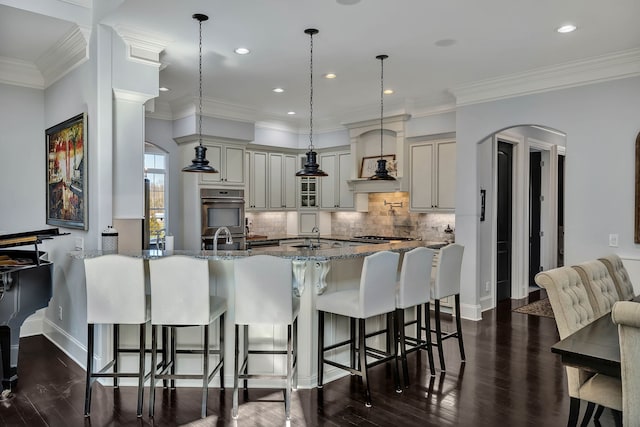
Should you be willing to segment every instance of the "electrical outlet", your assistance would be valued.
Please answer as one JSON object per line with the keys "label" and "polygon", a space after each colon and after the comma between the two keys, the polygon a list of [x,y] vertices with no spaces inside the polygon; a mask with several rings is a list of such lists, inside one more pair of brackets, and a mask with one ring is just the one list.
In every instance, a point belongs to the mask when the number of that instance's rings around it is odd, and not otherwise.
{"label": "electrical outlet", "polygon": [[612,247],[618,247],[618,234],[609,234],[609,246]]}
{"label": "electrical outlet", "polygon": [[58,318],[59,320],[63,320],[63,311],[62,306],[59,306],[58,309]]}
{"label": "electrical outlet", "polygon": [[75,238],[75,250],[82,251],[84,250],[84,238],[80,237],[76,237],[78,238]]}
{"label": "electrical outlet", "polygon": [[488,280],[485,284],[485,292],[489,292],[490,290],[490,283]]}

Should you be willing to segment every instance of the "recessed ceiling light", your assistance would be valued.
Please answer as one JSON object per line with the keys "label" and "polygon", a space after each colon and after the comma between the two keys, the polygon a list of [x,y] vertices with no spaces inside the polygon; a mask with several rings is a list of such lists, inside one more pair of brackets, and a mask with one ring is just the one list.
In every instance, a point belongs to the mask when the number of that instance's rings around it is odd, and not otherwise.
{"label": "recessed ceiling light", "polygon": [[284,89],[279,87],[276,88],[275,89],[274,87],[273,92],[277,93],[281,93],[284,92]]}
{"label": "recessed ceiling light", "polygon": [[384,94],[389,95],[394,93],[395,92],[391,89],[385,89],[383,92]]}
{"label": "recessed ceiling light", "polygon": [[234,52],[240,55],[245,55],[250,53],[250,50],[246,48],[242,47],[241,47],[234,49]]}
{"label": "recessed ceiling light", "polygon": [[360,2],[360,0],[336,0],[338,4],[345,5],[354,5]]}
{"label": "recessed ceiling light", "polygon": [[170,89],[166,87],[161,87],[160,86],[159,91],[164,92],[170,91]]}
{"label": "recessed ceiling light", "polygon": [[328,73],[323,76],[327,79],[334,79],[338,76],[334,73]]}
{"label": "recessed ceiling light", "polygon": [[457,42],[457,40],[453,39],[440,39],[442,40],[438,40],[433,44],[438,47],[449,47],[455,45]]}
{"label": "recessed ceiling light", "polygon": [[286,113],[289,115],[294,115],[297,113],[293,111],[290,111]]}
{"label": "recessed ceiling light", "polygon": [[578,28],[574,25],[572,24],[567,24],[557,28],[556,32],[557,31],[559,33],[569,33],[574,31]]}

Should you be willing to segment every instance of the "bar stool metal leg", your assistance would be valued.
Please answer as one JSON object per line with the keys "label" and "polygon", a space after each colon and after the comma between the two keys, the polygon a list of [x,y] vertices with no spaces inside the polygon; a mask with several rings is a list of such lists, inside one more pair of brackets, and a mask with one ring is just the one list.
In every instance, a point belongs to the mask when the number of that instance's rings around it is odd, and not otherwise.
{"label": "bar stool metal leg", "polygon": [[435,303],[435,319],[436,345],[438,348],[441,370],[444,371],[446,370],[443,350],[443,345],[441,323],[440,300],[436,298]]}
{"label": "bar stool metal leg", "polygon": [[[324,360],[324,329],[325,313],[322,311],[318,311],[318,363],[317,386],[320,390],[323,388],[323,382]],[[354,351],[352,349],[351,355],[352,363],[352,368],[353,366]],[[353,337],[350,338],[353,340]]]}
{"label": "bar stool metal leg", "polygon": [[429,364],[430,368],[430,372],[431,376],[435,376],[435,372],[433,352],[433,346],[431,334],[430,304],[428,301],[424,305],[425,326],[426,334],[426,342],[424,345],[427,351]]}
{"label": "bar stool metal leg", "polygon": [[203,354],[203,382],[202,397],[201,418],[206,418],[206,411],[208,395],[209,369],[209,349],[210,345],[209,340],[209,326],[205,325],[203,328],[204,341]]}
{"label": "bar stool metal leg", "polygon": [[[114,373],[119,371],[119,333],[120,329],[118,324],[113,324],[113,341],[112,345],[113,345],[112,351],[114,363],[113,368]],[[117,376],[114,376],[113,380],[113,384],[114,388],[119,388],[119,380]]]}
{"label": "bar stool metal leg", "polygon": [[239,336],[240,326],[235,324],[235,329],[234,362],[234,385],[232,409],[232,418],[237,420],[238,416],[238,387],[239,361]]}
{"label": "bar stool metal leg", "polygon": [[[154,415],[155,389],[157,365],[157,326],[152,324],[151,342],[152,340],[151,359],[150,388],[149,393],[149,417],[153,417]],[[166,348],[166,343],[162,345]],[[164,329],[163,331],[163,337],[164,335]],[[165,368],[163,365],[163,371]]]}
{"label": "bar stool metal leg", "polygon": [[93,380],[91,374],[93,371],[94,338],[94,324],[88,324],[87,347],[86,381],[85,390],[85,397],[84,414],[86,418],[90,415],[91,395],[92,388],[91,387]]}
{"label": "bar stool metal leg", "polygon": [[144,373],[146,352],[146,324],[140,324],[139,327],[139,362],[138,373],[139,371],[138,380],[138,396],[137,413],[137,417],[142,417],[143,401],[144,385],[145,377]]}
{"label": "bar stool metal leg", "polygon": [[466,360],[463,341],[462,328],[461,320],[460,305],[460,295],[456,293],[455,298],[456,322],[457,332],[457,336],[461,358],[462,362]]}
{"label": "bar stool metal leg", "polygon": [[365,323],[365,319],[358,319],[359,327],[359,346],[358,350],[359,354],[359,363],[361,367],[361,376],[365,393],[365,407],[372,407],[371,401],[371,397],[368,379],[368,373],[366,357],[366,338]]}

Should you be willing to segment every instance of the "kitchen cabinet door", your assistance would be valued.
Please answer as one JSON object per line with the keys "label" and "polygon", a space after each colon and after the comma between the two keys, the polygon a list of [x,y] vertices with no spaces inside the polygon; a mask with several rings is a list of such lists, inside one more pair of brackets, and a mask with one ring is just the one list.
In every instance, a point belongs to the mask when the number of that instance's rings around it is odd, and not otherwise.
{"label": "kitchen cabinet door", "polygon": [[454,141],[437,143],[437,163],[436,167],[437,173],[437,200],[436,207],[439,209],[455,209],[456,168],[456,147]]}
{"label": "kitchen cabinet door", "polygon": [[320,179],[321,183],[320,190],[321,188],[320,207],[322,208],[335,210],[342,209],[352,209],[354,206],[353,192],[348,187],[347,180],[351,178],[352,167],[351,160],[351,154],[347,152],[340,152],[336,153],[327,153],[320,156],[320,167],[329,175]]}
{"label": "kitchen cabinet door", "polygon": [[267,153],[259,152],[248,152],[248,158],[249,170],[248,174],[249,180],[245,197],[248,200],[247,209],[256,210],[263,210],[267,209]]}
{"label": "kitchen cabinet door", "polygon": [[296,196],[295,177],[297,156],[278,153],[269,153],[269,207],[272,209],[295,209]]}
{"label": "kitchen cabinet door", "polygon": [[417,144],[410,147],[411,164],[410,171],[411,176],[410,181],[410,208],[417,211],[433,209],[433,204],[432,177],[433,153],[434,147],[432,143],[426,144]]}
{"label": "kitchen cabinet door", "polygon": [[205,145],[207,149],[206,156],[210,163],[208,163],[220,172],[215,174],[207,173],[200,174],[200,182],[204,184],[209,184],[213,183],[239,186],[244,185],[244,179],[245,151],[243,147],[231,145],[206,143]]}
{"label": "kitchen cabinet door", "polygon": [[411,144],[410,149],[410,209],[415,212],[436,211],[450,211],[455,209],[456,146],[454,139]]}

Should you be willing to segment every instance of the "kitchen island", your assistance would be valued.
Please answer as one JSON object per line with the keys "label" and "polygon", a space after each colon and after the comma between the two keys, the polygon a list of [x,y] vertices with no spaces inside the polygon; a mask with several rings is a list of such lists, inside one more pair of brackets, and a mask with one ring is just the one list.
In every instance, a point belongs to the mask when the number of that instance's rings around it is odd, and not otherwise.
{"label": "kitchen island", "polygon": [[[210,272],[210,294],[226,298],[228,303],[225,328],[226,342],[233,343],[235,294],[234,289],[234,259],[255,255],[269,255],[292,259],[295,281],[293,292],[300,296],[300,311],[298,319],[298,385],[303,388],[314,388],[317,383],[317,313],[315,309],[315,296],[327,290],[338,290],[358,287],[364,258],[368,255],[387,250],[402,253],[421,246],[437,246],[438,242],[410,241],[335,247],[327,249],[314,249],[294,247],[289,245],[246,251],[161,251],[155,250],[132,252],[120,252],[120,254],[148,259],[176,255],[192,256],[209,260]],[[286,328],[266,325],[261,327],[252,327],[251,336],[252,343],[260,343],[263,349],[282,348],[286,342]],[[349,323],[346,319],[328,314],[325,328],[326,342],[334,342],[345,339],[349,333]],[[268,374],[284,372],[285,359],[280,356],[258,356],[251,359],[252,371]],[[225,383],[233,384],[233,345],[227,345],[225,353]],[[196,329],[181,331],[177,344],[199,342],[200,338]],[[198,368],[200,362],[195,358],[179,364],[178,371],[189,372]],[[101,251],[78,251],[70,253],[76,260],[103,255]],[[326,369],[324,381],[330,381],[347,374],[339,369]],[[331,357],[343,363],[348,362],[347,350],[335,350]],[[382,328],[386,323],[383,318],[368,319],[368,329]],[[121,335],[133,345],[137,340],[134,328],[130,331],[123,328]],[[183,386],[197,386],[194,382],[183,380],[177,383]],[[105,330],[102,342],[107,343],[109,333]],[[251,386],[258,387],[263,385],[256,379]],[[134,356],[123,363],[135,363]],[[216,343],[219,337],[211,335],[212,342]],[[214,388],[218,382],[215,378],[211,383]],[[179,283],[175,290],[179,293]]]}

